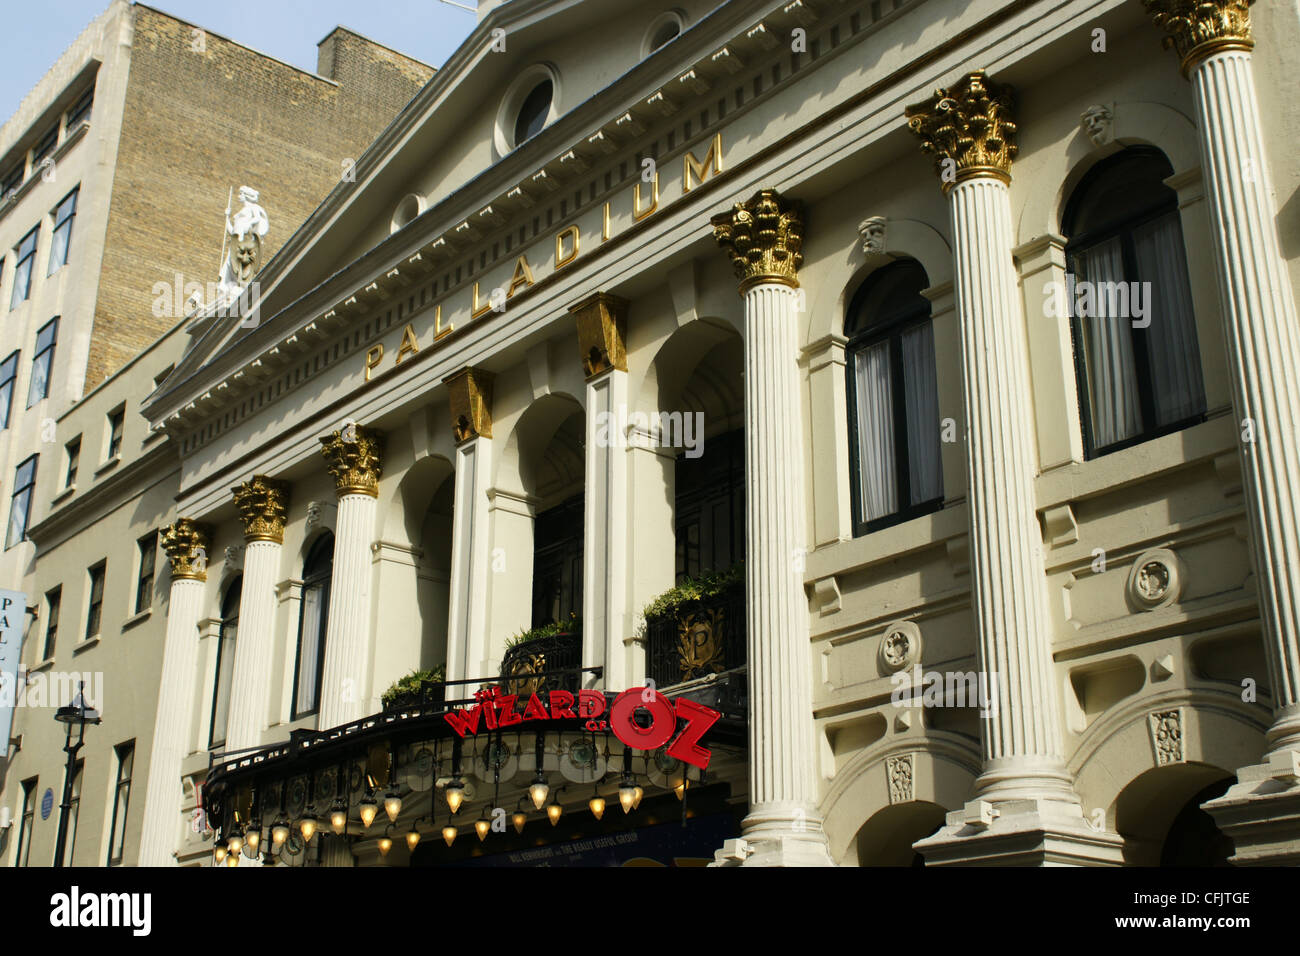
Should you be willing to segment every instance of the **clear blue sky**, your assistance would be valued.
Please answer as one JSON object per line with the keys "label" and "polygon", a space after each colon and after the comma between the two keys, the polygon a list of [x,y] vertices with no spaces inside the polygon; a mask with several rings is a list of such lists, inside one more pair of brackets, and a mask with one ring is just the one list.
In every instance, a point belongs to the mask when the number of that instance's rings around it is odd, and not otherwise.
{"label": "clear blue sky", "polygon": [[[315,72],[316,43],[338,24],[439,68],[475,26],[476,14],[435,0],[159,0],[148,5],[294,65]],[[109,6],[109,0],[47,0],[43,3],[2,0],[7,9],[7,28],[0,32],[0,123],[12,115],[21,101],[85,27]],[[474,6],[474,0],[459,0],[467,6]]]}

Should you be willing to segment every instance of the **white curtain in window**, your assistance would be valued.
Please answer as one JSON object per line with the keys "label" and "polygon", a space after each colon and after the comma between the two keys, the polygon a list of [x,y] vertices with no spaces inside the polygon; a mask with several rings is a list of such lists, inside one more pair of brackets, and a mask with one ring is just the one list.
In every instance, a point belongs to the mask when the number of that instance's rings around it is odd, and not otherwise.
{"label": "white curtain in window", "polygon": [[1204,389],[1182,236],[1177,212],[1173,212],[1135,230],[1133,235],[1138,274],[1144,284],[1144,296],[1149,296],[1148,304],[1150,324],[1146,331],[1151,360],[1157,425],[1168,425],[1204,412]]}
{"label": "white curtain in window", "polygon": [[324,626],[323,611],[324,584],[318,583],[304,588],[302,596],[302,613],[295,713],[301,714],[315,709],[317,704],[316,695],[321,631]]}
{"label": "white curtain in window", "polygon": [[882,342],[856,353],[854,360],[857,422],[859,498],[864,522],[897,512],[898,504],[891,383],[888,342]]}
{"label": "white curtain in window", "polygon": [[911,504],[915,505],[934,500],[942,495],[939,422],[932,322],[927,321],[901,335],[905,401],[906,406],[909,477]]}
{"label": "white curtain in window", "polygon": [[[1098,283],[1125,281],[1119,239],[1113,239],[1072,257],[1072,265],[1077,282],[1090,282],[1094,293],[1084,315],[1077,316],[1081,326],[1094,447],[1100,449],[1138,434],[1142,427],[1140,402],[1131,334],[1131,316],[1113,315],[1108,294],[1096,294]],[[1078,303],[1071,301],[1070,306],[1073,315]]]}
{"label": "white curtain in window", "polygon": [[237,625],[232,623],[223,625],[221,631],[217,682],[215,690],[214,713],[212,732],[212,744],[221,744],[225,742],[232,685],[237,633]]}

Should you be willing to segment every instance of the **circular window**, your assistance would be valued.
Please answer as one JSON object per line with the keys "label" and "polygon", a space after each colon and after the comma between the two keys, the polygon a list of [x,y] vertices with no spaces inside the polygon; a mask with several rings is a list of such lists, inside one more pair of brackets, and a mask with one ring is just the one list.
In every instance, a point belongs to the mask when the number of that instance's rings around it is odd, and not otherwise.
{"label": "circular window", "polygon": [[648,56],[674,39],[681,34],[684,28],[684,18],[680,12],[674,10],[666,13],[657,18],[652,22],[643,42],[642,57]]}
{"label": "circular window", "polygon": [[498,112],[494,137],[494,144],[499,156],[504,156],[539,133],[557,117],[561,93],[558,73],[548,64],[539,63],[526,68],[515,78],[502,102]]}
{"label": "circular window", "polygon": [[524,100],[515,121],[513,142],[517,146],[523,143],[542,130],[548,115],[553,99],[553,84],[547,79],[538,84],[532,89]]}
{"label": "circular window", "polygon": [[425,207],[424,198],[414,193],[404,198],[398,205],[393,215],[390,225],[390,232],[394,233],[405,227],[422,213]]}

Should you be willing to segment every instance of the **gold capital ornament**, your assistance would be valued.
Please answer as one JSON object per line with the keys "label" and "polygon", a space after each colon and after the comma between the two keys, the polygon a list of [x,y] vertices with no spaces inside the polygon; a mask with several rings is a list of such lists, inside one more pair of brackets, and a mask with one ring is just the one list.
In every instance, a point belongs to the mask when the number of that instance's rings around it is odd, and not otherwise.
{"label": "gold capital ornament", "polygon": [[1180,58],[1182,74],[1186,77],[1199,63],[1212,54],[1229,50],[1251,50],[1254,44],[1250,23],[1249,6],[1255,0],[1143,0],[1145,8],[1157,27],[1164,31],[1163,45],[1165,49],[1175,48]]}
{"label": "gold capital ornament", "polygon": [[185,579],[205,581],[211,537],[210,528],[187,518],[178,518],[175,523],[162,529],[160,537],[161,544],[169,559],[172,579]]}
{"label": "gold capital ornament", "polygon": [[1012,88],[989,81],[985,70],[970,72],[949,89],[937,89],[930,100],[907,108],[905,112],[910,130],[922,140],[922,151],[936,156],[936,169],[946,190],[958,181],[979,176],[992,176],[1009,184],[1011,164],[1019,151],[1014,139],[1017,129],[1013,116],[1014,99]]}
{"label": "gold capital ornament", "polygon": [[232,490],[247,542],[262,541],[282,543],[288,507],[289,486],[283,482],[260,475],[254,475],[251,481],[245,482]]}
{"label": "gold capital ornament", "polygon": [[740,292],[743,296],[752,286],[765,283],[777,283],[799,288],[798,271],[802,263],[803,220],[801,203],[784,199],[775,189],[763,189],[745,202],[735,204],[731,211],[712,217],[711,222],[715,239],[730,257],[737,276],[740,280]]}
{"label": "gold capital ornament", "polygon": [[449,404],[455,441],[458,445],[477,437],[492,438],[492,419],[491,412],[493,376],[487,372],[467,366],[443,380],[448,387]]}
{"label": "gold capital ornament", "polygon": [[382,471],[383,435],[379,431],[350,423],[343,430],[336,430],[327,437],[320,439],[329,472],[335,481],[337,496],[342,497],[349,494],[364,494],[376,498],[378,493],[378,480]]}

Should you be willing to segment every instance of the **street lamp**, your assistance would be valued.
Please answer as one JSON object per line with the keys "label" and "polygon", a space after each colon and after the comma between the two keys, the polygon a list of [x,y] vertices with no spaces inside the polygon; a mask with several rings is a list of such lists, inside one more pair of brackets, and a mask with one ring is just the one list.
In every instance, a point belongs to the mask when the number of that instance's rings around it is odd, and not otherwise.
{"label": "street lamp", "polygon": [[[76,764],[76,755],[84,744],[84,728],[87,723],[98,725],[102,720],[100,713],[87,703],[84,697],[84,680],[79,685],[79,691],[71,703],[56,709],[55,720],[66,724],[66,738],[64,750],[67,755],[63,793],[58,828],[54,867],[63,867],[67,836],[68,814],[71,808],[71,796]],[[73,742],[73,725],[77,727],[76,742]]]}

